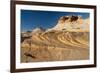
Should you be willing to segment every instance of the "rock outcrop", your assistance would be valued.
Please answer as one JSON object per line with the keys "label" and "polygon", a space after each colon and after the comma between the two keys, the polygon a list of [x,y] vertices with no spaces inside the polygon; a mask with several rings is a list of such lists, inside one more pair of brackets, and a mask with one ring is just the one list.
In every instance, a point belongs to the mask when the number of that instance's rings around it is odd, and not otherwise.
{"label": "rock outcrop", "polygon": [[84,19],[80,16],[62,16],[59,20],[57,24],[54,28],[50,29],[51,30],[64,30],[71,31],[73,30],[76,31],[74,30],[78,31],[76,30],[81,31],[89,31],[89,27],[90,21],[89,23],[89,18],[85,19]]}
{"label": "rock outcrop", "polygon": [[[39,28],[34,29],[32,32],[24,33],[24,35],[22,34],[25,38],[27,34],[28,38],[24,39],[21,44],[21,62],[34,62],[51,61],[59,61],[76,60],[84,60],[89,59],[89,27],[90,23],[89,22],[89,18],[87,19],[82,19],[81,17],[77,16],[65,16],[61,17],[56,26],[50,29],[46,30],[42,30]],[[83,27],[84,25],[84,29]],[[28,36],[28,35],[29,35],[31,36]]]}

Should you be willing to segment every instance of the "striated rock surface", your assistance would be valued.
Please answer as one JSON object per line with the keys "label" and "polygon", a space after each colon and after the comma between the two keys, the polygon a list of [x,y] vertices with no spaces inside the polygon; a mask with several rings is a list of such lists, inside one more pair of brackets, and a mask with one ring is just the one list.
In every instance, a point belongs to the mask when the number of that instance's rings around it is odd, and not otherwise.
{"label": "striated rock surface", "polygon": [[[76,60],[84,60],[89,59],[89,18],[87,19],[82,19],[81,17],[77,16],[64,16],[60,18],[57,25],[54,27],[50,29],[46,30],[45,31],[39,28],[37,28],[32,31],[28,33],[26,32],[27,33],[22,33],[22,35],[21,39],[23,39],[24,37],[24,39],[21,43],[21,62],[35,62],[52,61],[59,61]],[[83,27],[84,25],[84,29]]]}

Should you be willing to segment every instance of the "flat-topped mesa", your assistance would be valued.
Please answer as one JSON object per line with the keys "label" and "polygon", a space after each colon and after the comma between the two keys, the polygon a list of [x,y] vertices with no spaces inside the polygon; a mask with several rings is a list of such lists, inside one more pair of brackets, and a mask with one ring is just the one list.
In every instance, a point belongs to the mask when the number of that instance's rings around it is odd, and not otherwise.
{"label": "flat-topped mesa", "polygon": [[81,30],[79,31],[84,30],[88,31],[89,30],[89,26],[90,22],[89,24],[89,18],[85,19],[84,20],[81,16],[77,16],[71,15],[73,16],[64,16],[60,17],[60,19],[58,21],[57,25],[51,29],[56,30],[75,30],[73,31],[78,30],[78,31]]}

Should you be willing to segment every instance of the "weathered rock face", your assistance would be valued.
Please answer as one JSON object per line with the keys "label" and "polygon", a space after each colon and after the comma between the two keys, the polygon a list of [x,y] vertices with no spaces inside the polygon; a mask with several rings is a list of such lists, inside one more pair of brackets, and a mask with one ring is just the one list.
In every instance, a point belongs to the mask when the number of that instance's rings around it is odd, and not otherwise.
{"label": "weathered rock face", "polygon": [[88,31],[89,30],[89,26],[90,22],[89,23],[89,18],[85,19],[81,19],[83,18],[79,16],[62,16],[59,20],[57,25],[53,28],[51,29],[56,30],[60,30],[64,29],[65,30],[69,30],[69,31],[73,29],[77,30],[80,29],[80,31],[83,30],[87,30]]}
{"label": "weathered rock face", "polygon": [[[24,40],[24,41],[21,46],[22,48],[22,62],[32,62],[36,61],[34,62],[41,61],[54,61],[69,60],[79,60],[88,59],[89,57],[89,33],[87,32],[72,32],[54,31],[56,32],[52,31],[54,32],[49,32],[44,34],[32,35],[33,36],[29,39]],[[36,58],[32,58],[29,56],[25,56],[25,53],[31,54],[30,55],[35,57]]]}
{"label": "weathered rock face", "polygon": [[[84,30],[82,29],[81,25],[85,24],[85,23],[89,25],[89,19],[82,19],[81,17],[75,16],[64,16],[59,19],[61,20],[59,20],[57,25],[53,28],[51,28],[51,30],[47,32],[47,31],[48,30],[44,31],[39,28],[34,29],[30,34],[31,36],[27,38],[25,38],[27,36],[24,36],[24,40],[21,44],[21,62],[34,62],[51,61],[59,61],[76,60],[84,60],[89,59],[89,31],[84,31],[85,30],[89,29],[88,27],[84,27]],[[26,34],[28,36],[29,33],[23,33]],[[59,31],[58,29],[59,27]]]}

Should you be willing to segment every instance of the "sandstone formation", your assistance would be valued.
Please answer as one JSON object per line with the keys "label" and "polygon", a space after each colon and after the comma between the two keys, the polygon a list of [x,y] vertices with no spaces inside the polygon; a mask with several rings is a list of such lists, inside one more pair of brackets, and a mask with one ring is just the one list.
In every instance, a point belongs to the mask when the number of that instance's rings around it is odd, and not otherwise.
{"label": "sandstone formation", "polygon": [[59,61],[76,60],[84,60],[89,59],[89,23],[90,25],[89,20],[89,18],[85,19],[81,19],[83,18],[79,16],[62,16],[59,20],[56,26],[54,27],[44,31],[43,29],[39,28],[37,28],[30,32],[22,33],[20,34],[22,34],[21,39],[22,40],[21,45],[21,62],[41,62],[45,61],[43,62],[50,61]]}

